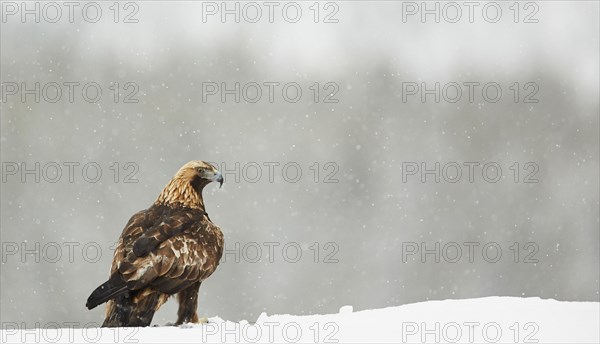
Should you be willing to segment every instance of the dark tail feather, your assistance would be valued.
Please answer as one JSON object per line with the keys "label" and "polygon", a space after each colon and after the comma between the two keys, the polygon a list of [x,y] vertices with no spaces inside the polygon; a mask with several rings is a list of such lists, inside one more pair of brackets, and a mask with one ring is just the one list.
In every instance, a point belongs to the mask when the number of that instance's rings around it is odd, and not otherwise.
{"label": "dark tail feather", "polygon": [[118,273],[114,273],[110,279],[95,289],[92,293],[88,298],[86,303],[86,307],[90,310],[122,293],[127,291],[127,287],[125,283],[121,278]]}

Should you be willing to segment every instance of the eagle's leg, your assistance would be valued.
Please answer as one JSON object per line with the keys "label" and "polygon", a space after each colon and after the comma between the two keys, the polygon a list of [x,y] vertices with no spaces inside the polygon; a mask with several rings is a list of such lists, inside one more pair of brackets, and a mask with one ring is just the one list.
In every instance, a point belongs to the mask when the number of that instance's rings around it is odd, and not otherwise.
{"label": "eagle's leg", "polygon": [[168,295],[163,293],[157,292],[149,288],[137,292],[132,298],[133,302],[133,306],[129,313],[126,325],[121,326],[134,327],[143,327],[150,326],[155,313],[168,298]]}
{"label": "eagle's leg", "polygon": [[194,283],[185,289],[181,291],[177,294],[177,299],[179,304],[178,313],[178,317],[177,321],[175,325],[180,325],[184,323],[200,323],[197,312],[198,298],[198,294],[201,283],[200,281]]}
{"label": "eagle's leg", "polygon": [[129,320],[129,316],[132,311],[133,305],[130,294],[126,293],[116,297],[116,298],[107,302],[106,307],[106,316],[104,321],[101,327],[120,327],[127,326]]}

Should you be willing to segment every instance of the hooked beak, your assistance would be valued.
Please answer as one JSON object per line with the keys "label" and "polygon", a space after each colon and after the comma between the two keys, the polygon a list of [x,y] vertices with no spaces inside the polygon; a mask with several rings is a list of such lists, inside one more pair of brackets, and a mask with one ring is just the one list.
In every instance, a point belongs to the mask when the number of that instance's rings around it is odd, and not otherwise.
{"label": "hooked beak", "polygon": [[217,171],[212,179],[212,181],[218,182],[220,185],[219,187],[221,188],[224,181],[224,179],[221,173]]}

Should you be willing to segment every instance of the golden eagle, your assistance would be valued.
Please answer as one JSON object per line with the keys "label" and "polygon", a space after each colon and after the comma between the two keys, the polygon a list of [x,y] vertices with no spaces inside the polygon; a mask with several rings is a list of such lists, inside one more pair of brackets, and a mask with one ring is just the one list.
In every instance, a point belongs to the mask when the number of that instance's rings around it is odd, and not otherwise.
{"label": "golden eagle", "polygon": [[103,327],[149,326],[154,314],[170,296],[176,294],[179,304],[177,325],[188,322],[197,323],[199,319],[197,313],[197,303],[199,288],[202,282],[216,270],[223,252],[224,238],[220,228],[211,221],[206,212],[202,194],[203,187],[214,181],[223,184],[223,178],[220,172],[212,165],[202,161],[190,161],[179,169],[151,207],[133,215],[126,225],[119,239],[114,255],[109,279],[93,291],[87,300],[86,307],[91,309],[107,301],[106,314]]}

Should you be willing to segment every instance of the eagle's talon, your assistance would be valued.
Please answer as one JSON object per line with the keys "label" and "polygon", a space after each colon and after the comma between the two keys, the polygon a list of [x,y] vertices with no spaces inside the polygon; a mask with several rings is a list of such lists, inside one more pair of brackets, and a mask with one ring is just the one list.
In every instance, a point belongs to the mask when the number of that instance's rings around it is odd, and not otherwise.
{"label": "eagle's talon", "polygon": [[172,325],[177,326],[183,328],[188,328],[192,327],[197,324],[201,324],[200,325],[208,323],[209,321],[207,317],[203,317],[189,322],[178,322]]}

